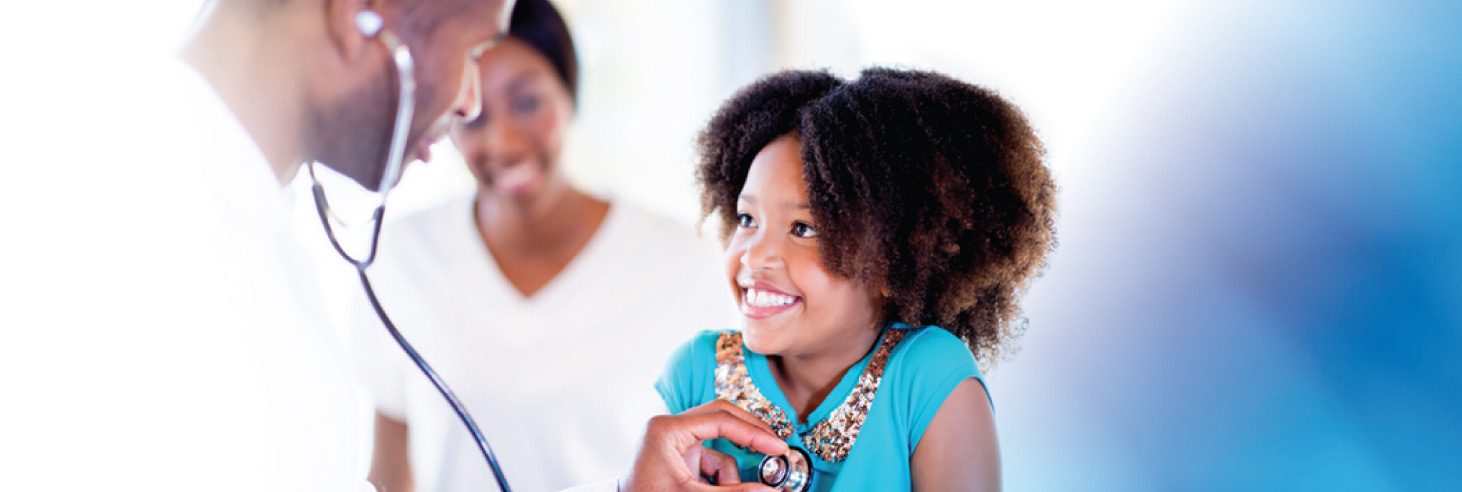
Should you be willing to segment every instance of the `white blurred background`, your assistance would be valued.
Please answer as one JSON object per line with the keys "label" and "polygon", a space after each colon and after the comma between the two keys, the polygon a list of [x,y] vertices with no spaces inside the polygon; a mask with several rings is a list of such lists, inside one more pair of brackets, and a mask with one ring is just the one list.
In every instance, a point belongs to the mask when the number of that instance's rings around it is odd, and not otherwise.
{"label": "white blurred background", "polygon": [[[1025,301],[1029,326],[1020,352],[988,374],[999,427],[1007,490],[1459,490],[1462,486],[1462,316],[1462,205],[1462,49],[1462,4],[1424,1],[1107,1],[560,0],[581,55],[581,103],[564,161],[574,180],[598,193],[628,200],[691,225],[697,219],[693,140],[721,101],[760,75],[782,68],[827,68],[849,78],[869,64],[936,70],[993,88],[1022,108],[1045,141],[1061,192],[1060,245]],[[146,156],[108,154],[110,128],[96,126],[93,108],[63,104],[127,71],[129,51],[168,48],[182,36],[199,0],[152,2],[18,2],[0,16],[0,38],[11,57],[0,86],[0,148],[7,149],[7,179],[0,181],[0,278],[39,281],[0,283],[5,340],[0,365],[5,394],[67,394],[63,381],[85,381],[106,370],[96,366],[48,367],[44,341],[63,351],[120,327],[100,322],[77,333],[37,333],[28,323],[57,310],[93,310],[98,321],[117,322],[83,296],[52,296],[15,316],[13,308],[38,288],[75,292],[52,272],[80,257],[125,264],[136,258],[109,256],[108,242],[142,217],[113,217],[86,196],[127,196],[129,169],[148,165]],[[410,167],[391,203],[391,216],[408,214],[473,189],[473,182],[447,141],[431,164]],[[299,193],[297,222],[319,266],[325,292],[355,295],[357,286],[319,234],[307,194]],[[53,413],[48,400],[4,404],[6,432]],[[80,345],[101,360],[128,360],[109,346]],[[348,207],[348,186],[327,178],[333,198]],[[69,395],[79,412],[91,412],[91,395]],[[144,293],[152,280],[140,275],[124,285]],[[19,458],[34,450],[0,449]]]}

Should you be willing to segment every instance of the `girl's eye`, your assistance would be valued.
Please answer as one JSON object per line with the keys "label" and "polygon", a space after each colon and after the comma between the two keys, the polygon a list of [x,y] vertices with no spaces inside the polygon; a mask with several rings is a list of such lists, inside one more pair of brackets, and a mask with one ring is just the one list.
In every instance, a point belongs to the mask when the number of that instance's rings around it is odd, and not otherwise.
{"label": "girl's eye", "polygon": [[514,98],[512,104],[512,110],[518,114],[529,114],[536,110],[540,104],[540,99],[535,96],[523,96]]}
{"label": "girl's eye", "polygon": [[755,228],[756,224],[755,220],[748,214],[744,213],[737,214],[737,226],[740,228]]}
{"label": "girl's eye", "polygon": [[808,224],[801,222],[797,222],[793,224],[791,231],[794,236],[805,238],[815,238],[818,234],[815,228]]}

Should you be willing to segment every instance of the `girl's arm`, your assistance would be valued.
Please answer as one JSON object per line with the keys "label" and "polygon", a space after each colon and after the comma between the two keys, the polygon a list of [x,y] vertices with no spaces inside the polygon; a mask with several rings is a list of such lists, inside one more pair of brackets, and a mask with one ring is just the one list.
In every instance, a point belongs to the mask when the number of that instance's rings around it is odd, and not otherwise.
{"label": "girl's arm", "polygon": [[387,492],[414,492],[414,487],[407,449],[408,427],[406,423],[397,420],[377,412],[375,428],[375,445],[369,479],[379,490]]}
{"label": "girl's arm", "polygon": [[985,388],[978,380],[971,378],[963,381],[949,394],[927,427],[911,459],[913,490],[920,492],[963,491],[997,491],[1001,489],[1000,460],[993,415]]}

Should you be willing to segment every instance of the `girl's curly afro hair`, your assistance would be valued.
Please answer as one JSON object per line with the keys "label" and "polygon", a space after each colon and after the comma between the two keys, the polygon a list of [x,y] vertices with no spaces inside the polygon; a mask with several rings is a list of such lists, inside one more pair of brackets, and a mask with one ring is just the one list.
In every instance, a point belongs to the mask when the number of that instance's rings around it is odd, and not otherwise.
{"label": "girl's curly afro hair", "polygon": [[1056,187],[1043,160],[1045,151],[1020,110],[989,90],[932,72],[872,68],[850,83],[822,71],[787,71],[767,76],[739,92],[718,111],[698,140],[702,157],[698,171],[704,216],[719,215],[724,241],[737,223],[736,203],[755,155],[775,138],[794,133],[801,139],[800,155],[823,262],[834,274],[867,282],[886,293],[886,320],[944,327],[965,341],[982,365],[992,366],[1019,334],[1021,322],[1018,298],[1044,266],[1046,254],[1055,246]]}

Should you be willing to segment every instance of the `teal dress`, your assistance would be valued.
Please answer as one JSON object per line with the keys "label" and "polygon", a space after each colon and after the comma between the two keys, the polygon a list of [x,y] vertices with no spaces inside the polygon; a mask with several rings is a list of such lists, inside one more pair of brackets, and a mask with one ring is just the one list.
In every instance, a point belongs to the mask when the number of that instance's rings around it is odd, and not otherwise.
{"label": "teal dress", "polygon": [[[810,451],[814,472],[811,491],[894,491],[911,489],[910,459],[929,423],[946,398],[960,382],[973,378],[984,384],[972,354],[961,340],[937,326],[913,327],[896,322],[884,331],[876,348],[848,370],[835,388],[802,423],[775,382],[766,357],[746,349],[736,332],[704,331],[676,351],[655,386],[672,414],[715,400],[719,390],[723,399],[732,400],[780,430],[787,444]],[[736,458],[742,481],[756,481],[756,470],[763,456],[740,448],[721,438],[704,443],[709,447]],[[882,367],[881,379],[874,391],[868,392],[868,378],[863,377],[869,366]],[[852,422],[862,420],[855,438],[849,440],[846,431]]]}

